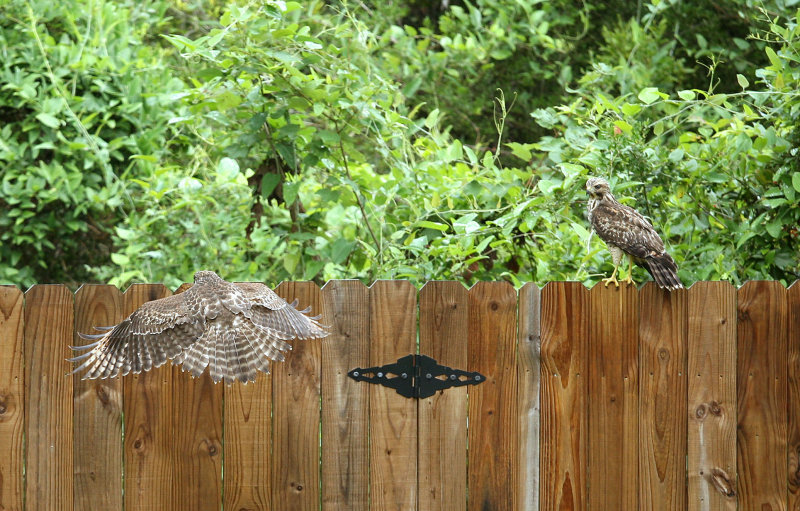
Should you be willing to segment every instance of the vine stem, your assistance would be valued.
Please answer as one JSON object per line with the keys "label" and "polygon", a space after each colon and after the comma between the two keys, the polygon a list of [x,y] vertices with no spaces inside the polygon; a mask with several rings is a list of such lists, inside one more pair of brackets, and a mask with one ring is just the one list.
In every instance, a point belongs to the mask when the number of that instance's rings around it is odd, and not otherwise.
{"label": "vine stem", "polygon": [[338,144],[341,154],[344,167],[350,186],[353,191],[366,226],[375,244],[378,254],[382,253],[380,244],[374,231],[369,221],[362,198],[353,180],[349,169],[348,160],[344,148],[342,140],[340,135]]}

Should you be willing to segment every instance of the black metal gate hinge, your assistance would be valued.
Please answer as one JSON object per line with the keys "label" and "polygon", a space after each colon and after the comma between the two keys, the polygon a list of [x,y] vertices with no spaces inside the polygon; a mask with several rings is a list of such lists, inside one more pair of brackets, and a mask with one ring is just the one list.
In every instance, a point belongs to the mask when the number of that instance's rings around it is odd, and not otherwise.
{"label": "black metal gate hinge", "polygon": [[405,397],[421,399],[432,396],[438,391],[449,388],[482,383],[486,378],[478,372],[470,372],[439,365],[436,360],[428,356],[411,354],[398,359],[395,363],[387,364],[383,366],[366,368],[356,368],[348,372],[348,376],[357,381],[364,381],[378,384],[395,389],[397,393]]}

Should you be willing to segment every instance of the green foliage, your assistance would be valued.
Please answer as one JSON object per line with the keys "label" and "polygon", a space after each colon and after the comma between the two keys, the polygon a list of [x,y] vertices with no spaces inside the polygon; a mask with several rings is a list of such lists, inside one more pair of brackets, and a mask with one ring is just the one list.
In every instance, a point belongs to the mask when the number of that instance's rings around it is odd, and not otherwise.
{"label": "green foliage", "polygon": [[[756,12],[747,0],[726,3],[730,16],[713,16],[711,4],[666,1],[591,3],[479,0],[414,10],[418,3],[345,4],[326,2],[196,2],[151,10],[100,3],[92,13],[59,7],[34,8],[36,23],[23,3],[0,33],[11,49],[0,99],[0,114],[15,124],[3,127],[0,160],[7,164],[0,193],[0,279],[19,283],[95,278],[122,286],[132,281],[162,281],[173,287],[201,268],[216,269],[228,279],[261,281],[402,278],[418,284],[430,279],[535,281],[580,280],[590,284],[612,270],[606,249],[588,233],[583,185],[588,175],[609,177],[616,196],[649,216],[679,264],[684,283],[705,279],[777,279],[789,283],[800,275],[798,134],[800,41],[796,19],[779,3]],[[50,246],[59,250],[57,257],[43,257]]]}
{"label": "green foliage", "polygon": [[89,5],[73,0],[62,2],[14,0],[4,6],[4,15],[0,21],[0,45],[3,49],[0,83],[0,165],[0,280],[28,285],[38,281],[79,281],[89,279],[89,266],[106,265],[112,248],[108,234],[109,227],[123,218],[122,208],[131,205],[125,189],[125,179],[151,174],[153,165],[173,144],[168,119],[173,116],[170,94],[184,87],[171,72],[163,51],[140,43],[152,23],[163,15],[156,7],[142,8],[137,2],[95,2]]}

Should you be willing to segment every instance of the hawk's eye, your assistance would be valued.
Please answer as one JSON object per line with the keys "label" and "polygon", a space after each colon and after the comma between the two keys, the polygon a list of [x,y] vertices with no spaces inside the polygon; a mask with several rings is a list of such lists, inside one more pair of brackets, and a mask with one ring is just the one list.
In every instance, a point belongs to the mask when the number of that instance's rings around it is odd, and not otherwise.
{"label": "hawk's eye", "polygon": [[594,188],[597,190],[601,189],[600,188],[600,186],[601,185],[598,184],[594,185]]}

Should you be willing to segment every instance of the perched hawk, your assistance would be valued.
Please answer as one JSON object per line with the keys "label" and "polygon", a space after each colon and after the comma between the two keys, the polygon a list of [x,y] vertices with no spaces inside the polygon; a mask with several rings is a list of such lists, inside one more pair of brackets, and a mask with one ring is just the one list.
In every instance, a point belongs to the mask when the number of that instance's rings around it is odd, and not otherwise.
{"label": "perched hawk", "polygon": [[677,266],[670,255],[666,253],[663,242],[648,220],[634,209],[619,203],[611,193],[608,182],[601,178],[590,178],[586,184],[586,192],[590,197],[588,203],[588,217],[593,229],[606,244],[612,256],[614,267],[611,277],[602,280],[607,287],[610,282],[619,285],[616,276],[623,254],[627,254],[629,261],[628,277],[623,282],[632,283],[632,267],[634,262],[644,267],[651,275],[659,287],[671,290],[684,288],[677,275]]}
{"label": "perched hawk", "polygon": [[74,362],[85,360],[73,373],[87,369],[84,379],[107,378],[145,371],[163,365],[168,358],[198,378],[208,366],[211,378],[216,383],[223,379],[226,383],[255,381],[257,371],[268,373],[270,360],[284,361],[283,352],[292,348],[286,341],[293,339],[321,338],[328,334],[318,322],[318,318],[304,315],[310,310],[297,311],[296,302],[290,305],[262,283],[231,284],[212,271],[198,271],[194,277],[194,285],[185,292],[145,303],[119,324],[112,327],[95,327],[105,333],[94,335],[79,334],[81,338],[96,341],[73,350],[91,350],[68,360]]}

